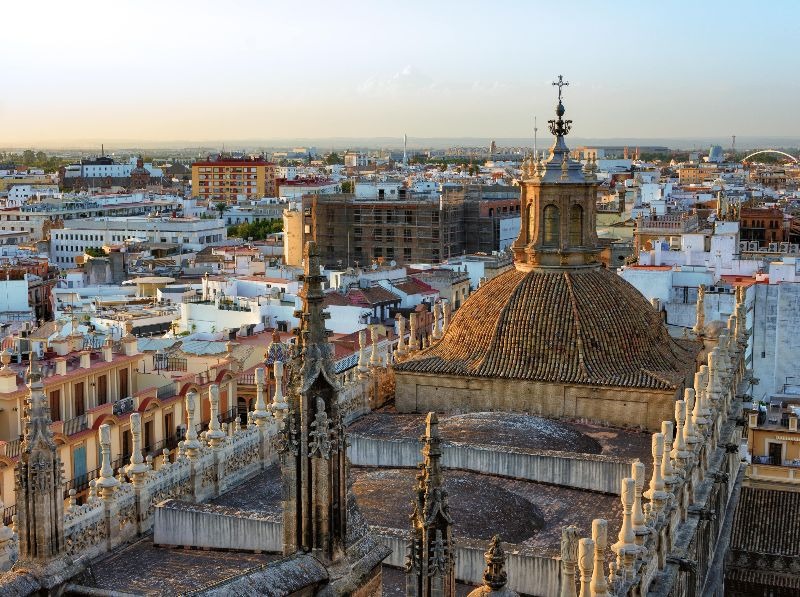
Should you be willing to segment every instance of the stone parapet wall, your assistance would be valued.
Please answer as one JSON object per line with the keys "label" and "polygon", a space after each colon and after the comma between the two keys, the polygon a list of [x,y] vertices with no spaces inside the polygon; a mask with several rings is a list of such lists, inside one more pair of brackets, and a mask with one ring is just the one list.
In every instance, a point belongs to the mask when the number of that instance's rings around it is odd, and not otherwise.
{"label": "stone parapet wall", "polygon": [[204,504],[194,504],[177,500],[166,500],[158,505],[155,510],[154,527],[154,543],[163,546],[189,546],[201,548],[278,552],[282,552],[283,525],[279,517],[268,517],[255,512],[246,512],[233,508]]}
{"label": "stone parapet wall", "polygon": [[498,378],[473,378],[398,371],[396,375],[396,391],[395,406],[400,413],[422,413],[431,411],[455,413],[493,411],[522,412],[545,417],[589,421],[617,427],[631,427],[631,421],[639,422],[641,428],[657,432],[663,420],[671,420],[674,415],[674,402],[680,398],[678,391],[587,386]]}
{"label": "stone parapet wall", "polygon": [[[506,554],[505,569],[508,575],[508,588],[529,595],[560,595],[560,559],[539,555],[521,546],[508,543],[503,543]],[[485,553],[488,544],[456,537],[455,542],[456,580],[475,585],[481,585],[483,581],[483,574],[486,568]],[[383,562],[387,565],[398,568],[404,568],[408,539],[407,531],[373,526],[371,529],[376,538],[392,549],[391,555]]]}
{"label": "stone parapet wall", "polygon": [[[579,454],[551,451],[525,451],[509,447],[468,445],[449,443],[442,443],[443,453],[442,464],[448,468],[520,479],[619,495],[620,489],[619,479],[630,471],[630,461],[623,459],[600,455]],[[398,468],[416,468],[420,460],[420,450],[418,441],[375,439],[351,433],[348,455],[353,465]]]}

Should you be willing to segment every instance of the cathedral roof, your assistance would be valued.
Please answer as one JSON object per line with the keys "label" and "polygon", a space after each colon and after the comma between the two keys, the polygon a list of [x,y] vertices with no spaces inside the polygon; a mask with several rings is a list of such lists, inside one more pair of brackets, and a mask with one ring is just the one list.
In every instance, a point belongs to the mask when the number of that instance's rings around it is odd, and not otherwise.
{"label": "cathedral roof", "polygon": [[495,278],[475,292],[455,314],[441,341],[395,367],[397,371],[444,375],[517,379],[548,382],[669,390],[680,387],[693,365],[697,347],[670,337],[658,313],[634,287],[613,272],[602,269],[508,271]]}

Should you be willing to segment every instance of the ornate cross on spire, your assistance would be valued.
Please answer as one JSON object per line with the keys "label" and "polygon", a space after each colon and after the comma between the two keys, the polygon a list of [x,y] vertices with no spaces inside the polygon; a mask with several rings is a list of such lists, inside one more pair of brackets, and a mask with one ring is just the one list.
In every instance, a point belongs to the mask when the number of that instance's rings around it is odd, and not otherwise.
{"label": "ornate cross on spire", "polygon": [[571,120],[564,120],[565,109],[562,102],[562,91],[564,87],[569,85],[568,81],[564,81],[562,75],[558,75],[558,80],[551,84],[558,87],[558,104],[556,110],[557,119],[548,121],[549,127],[552,134],[557,137],[563,137],[569,133],[571,126]]}
{"label": "ornate cross on spire", "polygon": [[558,87],[558,99],[560,104],[562,98],[562,88],[569,85],[569,82],[563,80],[563,76],[558,74],[558,80],[551,84]]}

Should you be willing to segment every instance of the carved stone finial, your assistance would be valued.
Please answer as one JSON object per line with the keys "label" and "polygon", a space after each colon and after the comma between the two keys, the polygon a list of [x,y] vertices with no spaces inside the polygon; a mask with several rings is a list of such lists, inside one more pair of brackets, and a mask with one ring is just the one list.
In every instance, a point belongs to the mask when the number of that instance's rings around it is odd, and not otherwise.
{"label": "carved stone finial", "polygon": [[671,455],[680,468],[686,468],[689,455],[686,442],[686,433],[685,429],[686,419],[686,403],[682,400],[677,400],[675,406],[675,417],[677,424],[676,433]]}
{"label": "carved stone finial", "polygon": [[579,535],[577,527],[573,526],[562,527],[561,552],[561,597],[576,597],[575,574],[575,569],[577,562]]}
{"label": "carved stone finial", "polygon": [[369,363],[371,367],[379,367],[381,364],[381,359],[379,355],[379,341],[378,326],[374,324],[370,326],[370,333],[372,345],[372,349]]}
{"label": "carved stone finial", "polygon": [[644,542],[644,538],[648,533],[646,522],[642,507],[642,494],[644,486],[645,466],[642,462],[637,459],[631,465],[632,478],[635,482],[634,502],[632,513],[632,523],[637,545],[642,545]]}
{"label": "carved stone finial", "polygon": [[698,289],[696,308],[696,321],[693,330],[698,336],[702,336],[705,324],[705,297],[706,285],[701,284]]}
{"label": "carved stone finial", "polygon": [[265,400],[265,386],[266,380],[265,375],[265,371],[263,367],[259,367],[255,369],[256,393],[256,401],[254,405],[254,410],[252,413],[252,417],[256,425],[260,427],[266,425],[269,414],[267,410],[267,406]]}
{"label": "carved stone finial", "polygon": [[432,331],[431,336],[434,341],[441,339],[442,335],[442,330],[440,326],[441,322],[442,306],[440,302],[435,302],[433,308],[433,327]]}
{"label": "carved stone finial", "polygon": [[135,412],[130,415],[132,446],[132,450],[130,459],[130,463],[126,468],[126,472],[129,478],[133,480],[134,484],[141,483],[143,479],[143,475],[148,471],[148,467],[144,460],[142,453],[142,432],[141,413]]}
{"label": "carved stone finial", "polygon": [[197,423],[195,415],[198,405],[198,395],[194,390],[190,390],[186,395],[185,399],[187,416],[187,425],[183,447],[183,453],[190,458],[193,459],[197,456],[202,445],[198,439],[196,427]]}
{"label": "carved stone finial", "polygon": [[282,362],[276,361],[273,366],[274,370],[275,383],[276,385],[271,407],[273,414],[278,420],[282,420],[288,408],[288,405],[283,393],[283,386],[284,366]]}
{"label": "carved stone finial", "polygon": [[674,425],[672,421],[662,421],[662,434],[664,437],[664,450],[662,458],[661,469],[662,478],[668,489],[675,484],[678,480],[673,467],[671,457],[673,439]]}
{"label": "carved stone finial", "polygon": [[594,565],[593,559],[594,551],[594,542],[588,538],[582,538],[579,543],[578,558],[578,566],[580,573],[580,597],[591,597],[591,591],[590,587]]}
{"label": "carved stone finial", "polygon": [[223,444],[226,436],[225,432],[221,428],[219,417],[219,402],[220,400],[218,384],[212,384],[209,388],[210,419],[209,428],[206,434],[206,439],[212,448],[217,448]]}
{"label": "carved stone finial", "polygon": [[651,502],[654,516],[659,517],[661,514],[668,495],[665,491],[665,484],[661,473],[662,469],[662,462],[664,454],[664,436],[661,432],[652,434],[652,442],[653,470],[648,490],[644,495]]}
{"label": "carved stone finial", "polygon": [[605,519],[594,519],[592,523],[592,537],[594,544],[594,565],[591,584],[591,591],[592,597],[606,597],[608,594],[608,586],[604,571],[605,555],[605,551],[607,547],[607,528],[608,524]]}
{"label": "carved stone finial", "polygon": [[483,575],[484,585],[494,591],[499,591],[503,589],[507,582],[507,574],[505,570],[505,553],[501,545],[499,535],[494,535],[487,550],[484,555],[485,559],[487,565]]}
{"label": "carved stone finial", "polygon": [[363,378],[366,377],[368,370],[368,360],[366,348],[367,343],[366,338],[366,330],[362,328],[359,332],[359,353],[358,366],[359,376]]}
{"label": "carved stone finial", "polygon": [[101,450],[101,465],[98,478],[95,485],[99,493],[99,497],[110,500],[116,488],[121,484],[113,475],[113,469],[111,465],[111,430],[109,424],[102,424],[99,429],[99,442]]}

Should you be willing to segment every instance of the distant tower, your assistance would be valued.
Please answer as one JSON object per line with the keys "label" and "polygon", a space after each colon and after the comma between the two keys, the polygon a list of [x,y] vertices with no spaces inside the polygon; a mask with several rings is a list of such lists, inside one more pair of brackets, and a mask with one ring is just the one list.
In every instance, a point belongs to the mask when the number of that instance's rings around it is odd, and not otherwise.
{"label": "distant tower", "polygon": [[732,135],[732,140],[731,151],[734,156],[735,154],[735,147],[736,135]]}
{"label": "distant tower", "polygon": [[489,151],[490,157],[492,157],[496,154],[497,150],[497,148],[495,140],[490,141]]}
{"label": "distant tower", "polygon": [[424,445],[422,450],[423,461],[419,466],[420,472],[417,476],[417,484],[411,523],[412,527],[406,560],[406,597],[455,597],[455,580],[454,549],[452,537],[452,526],[446,490],[444,489],[440,461],[442,453],[436,412],[430,412],[427,417],[425,435],[420,438]]}
{"label": "distant tower", "polygon": [[295,314],[302,322],[297,330],[294,356],[290,364],[288,408],[278,440],[279,445],[284,507],[283,523],[284,531],[283,551],[285,555],[307,551],[327,565],[345,557],[348,501],[352,499],[348,494],[346,444],[338,398],[340,387],[336,379],[332,348],[327,339],[329,334],[324,321],[330,317],[324,310],[322,283],[325,277],[320,274],[320,261],[316,242],[307,242],[304,253],[304,285],[300,293],[303,309]]}
{"label": "distant tower", "polygon": [[537,118],[535,115],[534,120],[534,141],[533,148],[534,160],[538,159],[537,142],[538,129],[537,122]]}
{"label": "distant tower", "polygon": [[628,148],[626,145],[623,149],[623,159],[627,160],[628,158],[628,152],[629,154]]}
{"label": "distant tower", "polygon": [[16,496],[20,560],[41,565],[54,560],[65,553],[64,533],[63,527],[64,511],[61,463],[50,426],[51,420],[41,372],[35,354],[31,352],[28,379],[29,395],[25,402],[23,419],[24,427],[20,458],[16,466]]}
{"label": "distant tower", "polygon": [[406,166],[408,165],[407,150],[407,134],[404,133],[403,140],[403,165]]}

